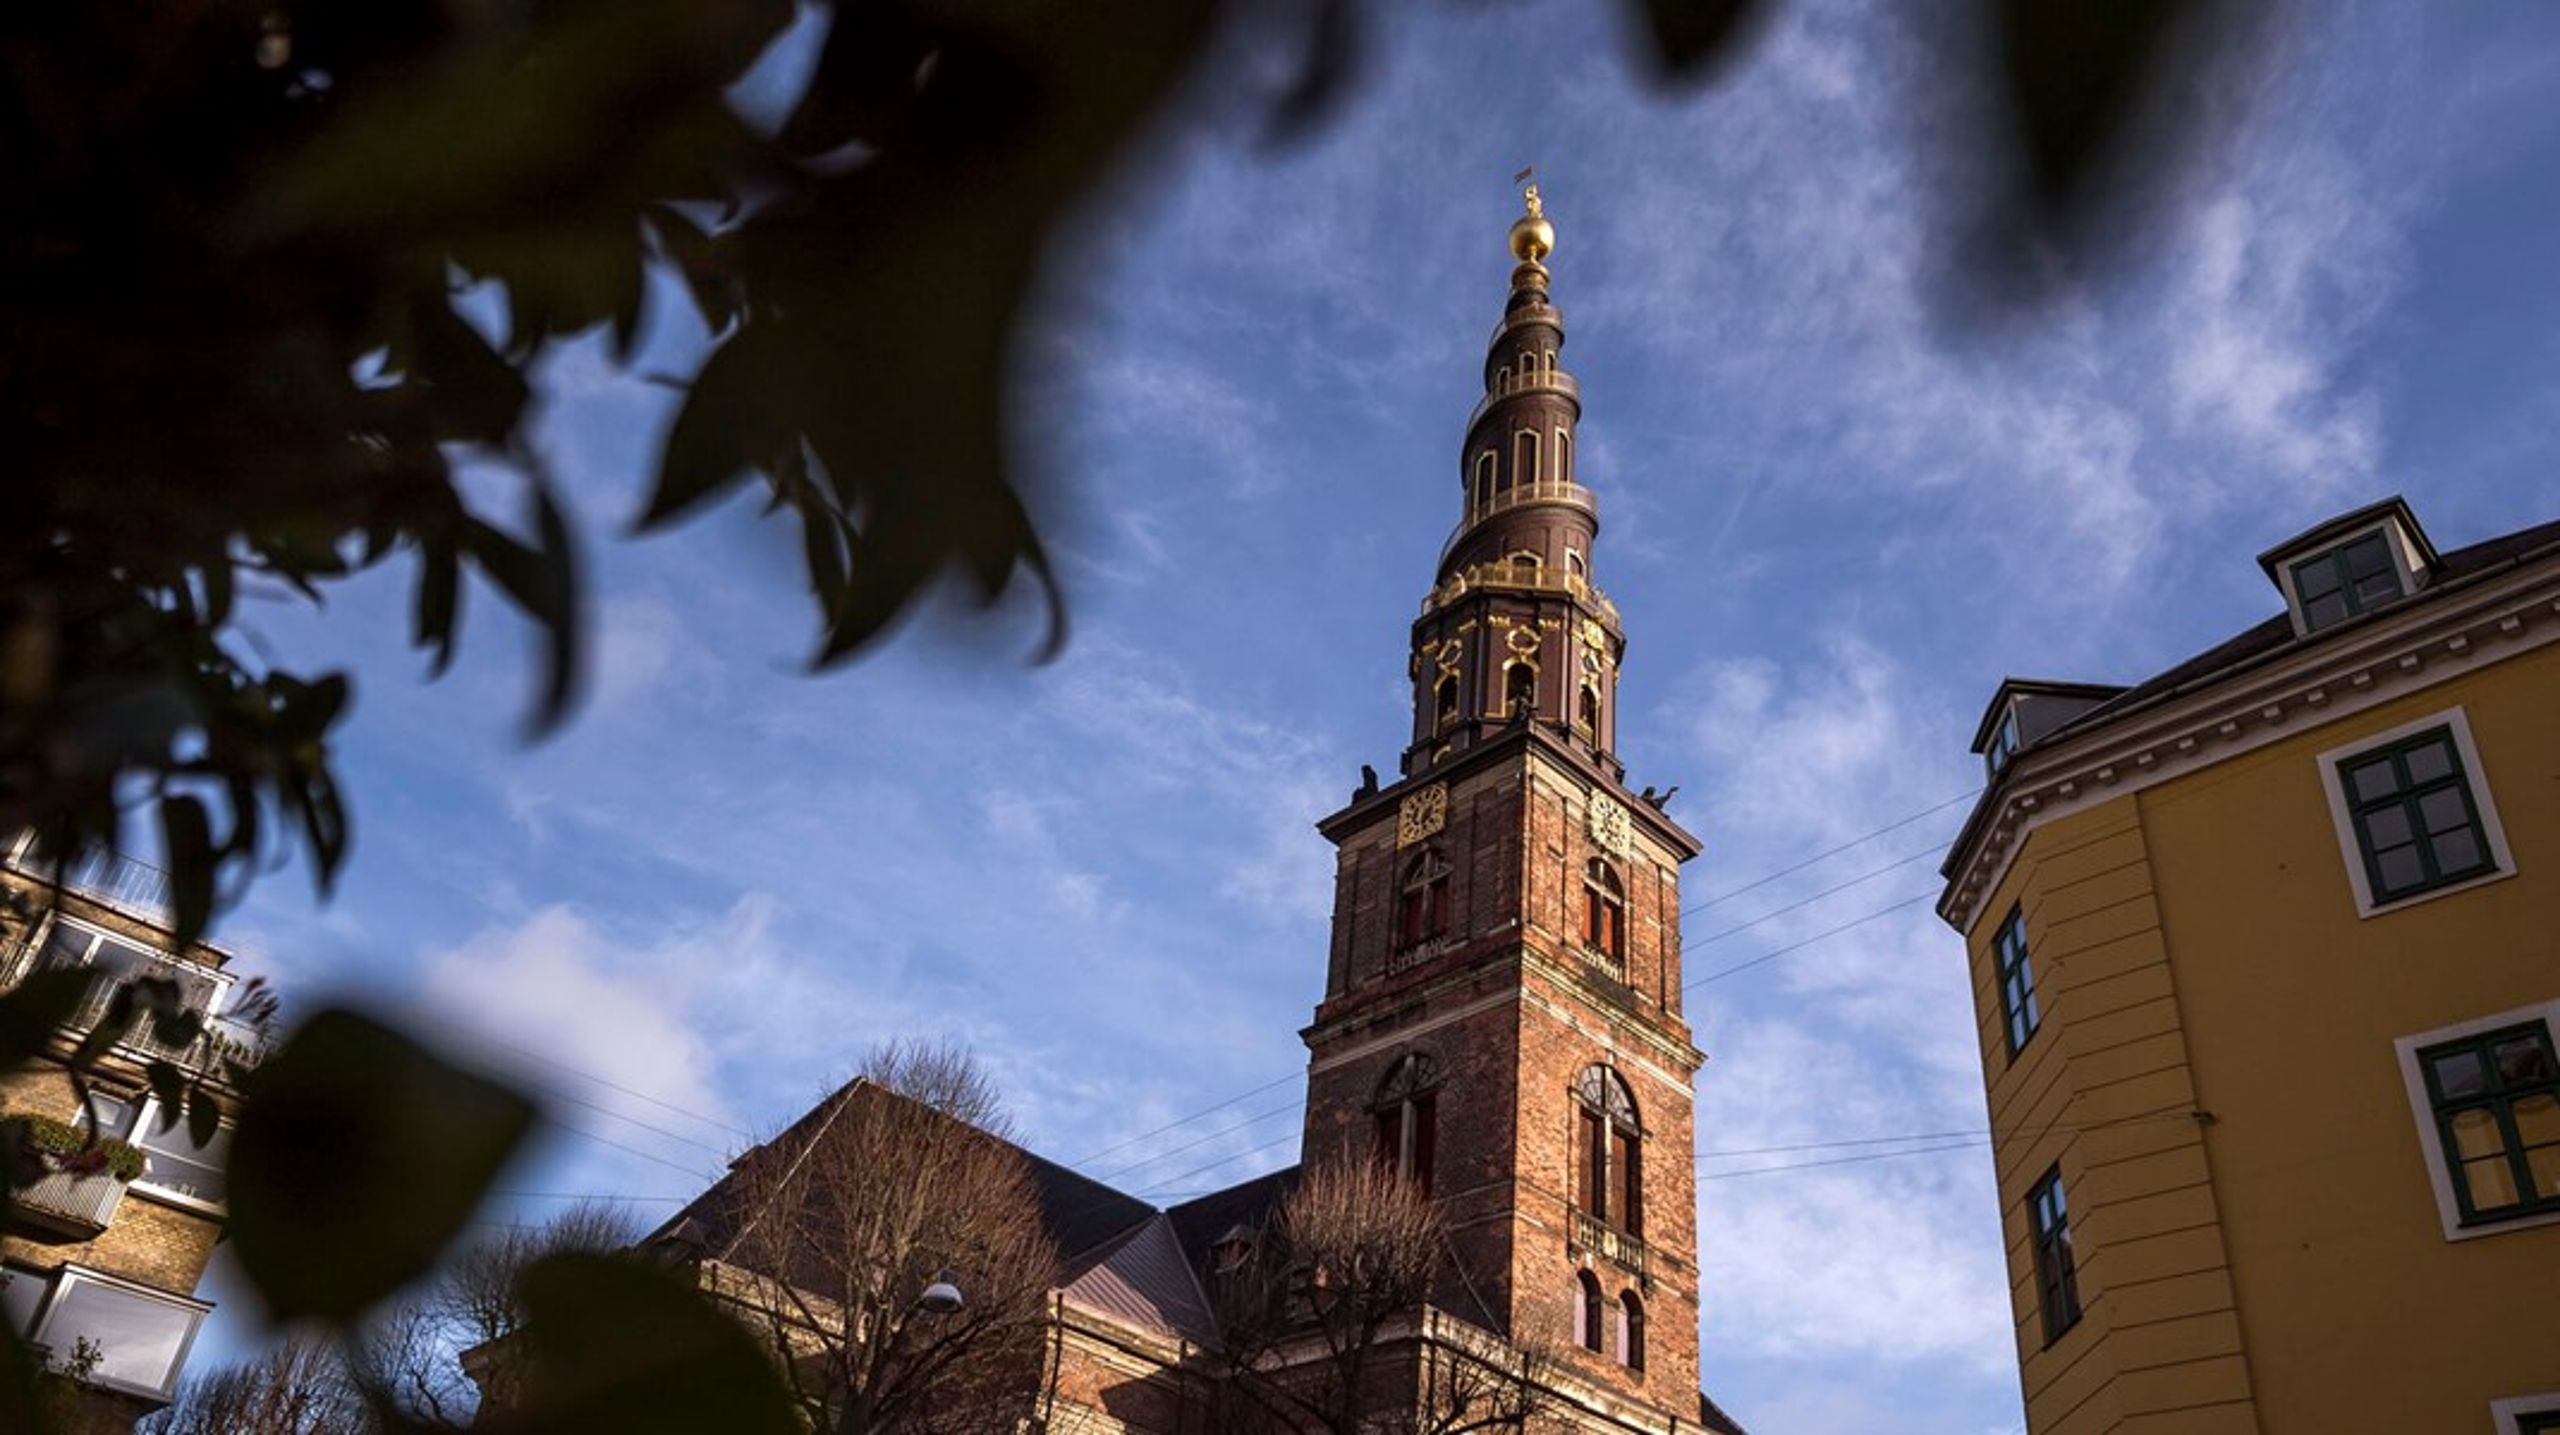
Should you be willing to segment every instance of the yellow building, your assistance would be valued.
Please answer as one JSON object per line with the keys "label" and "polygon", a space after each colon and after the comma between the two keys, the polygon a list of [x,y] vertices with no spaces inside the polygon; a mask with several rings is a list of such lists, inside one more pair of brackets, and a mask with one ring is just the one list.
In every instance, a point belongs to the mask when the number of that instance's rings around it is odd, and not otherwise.
{"label": "yellow building", "polygon": [[2546,1435],[2560,1430],[2560,743],[2560,522],[2439,555],[2406,504],[2395,498],[2339,517],[2259,555],[2284,612],[2134,687],[2006,681],[1976,735],[1990,782],[1947,862],[1940,915],[1966,937],[1979,1023],[2029,1429],[2037,1435],[2116,1431]]}

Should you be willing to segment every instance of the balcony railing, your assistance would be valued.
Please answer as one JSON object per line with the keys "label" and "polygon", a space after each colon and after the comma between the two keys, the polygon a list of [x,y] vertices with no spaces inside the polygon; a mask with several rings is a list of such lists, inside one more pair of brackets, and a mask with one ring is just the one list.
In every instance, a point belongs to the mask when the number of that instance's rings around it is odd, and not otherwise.
{"label": "balcony railing", "polygon": [[[147,1017],[138,1018],[128,1027],[118,1048],[143,1060],[166,1060],[184,1069],[223,1078],[230,1076],[226,1061],[254,1069],[265,1053],[265,1040],[256,1028],[221,1015],[199,1013],[202,1028],[193,1040],[181,1043],[160,1041]],[[100,972],[85,996],[63,1023],[64,1030],[86,1033],[104,1021],[120,983],[115,974]]]}
{"label": "balcony railing", "polygon": [[1525,373],[1498,374],[1495,383],[1470,414],[1467,426],[1469,431],[1497,401],[1512,395],[1537,392],[1560,393],[1579,401],[1578,383],[1572,375],[1559,369],[1532,369]]}
{"label": "balcony railing", "polygon": [[1499,559],[1469,565],[1456,571],[1430,593],[1422,604],[1426,614],[1472,591],[1487,588],[1565,593],[1586,602],[1614,622],[1618,619],[1614,603],[1585,578],[1567,571]]}
{"label": "balcony railing", "polygon": [[1588,1253],[1619,1267],[1650,1287],[1649,1248],[1641,1238],[1617,1229],[1577,1207],[1571,1209],[1571,1233],[1569,1254]]}
{"label": "balcony railing", "polygon": [[[121,854],[93,851],[61,864],[60,884],[98,902],[163,927],[170,925],[174,918],[168,874],[156,866]],[[35,847],[34,833],[23,833],[9,845],[5,862],[13,871],[47,884],[56,880],[55,864]]]}
{"label": "balcony railing", "polygon": [[83,1240],[94,1237],[111,1223],[125,1191],[125,1183],[106,1171],[85,1175],[55,1170],[16,1192],[13,1199],[17,1214],[23,1219]]}

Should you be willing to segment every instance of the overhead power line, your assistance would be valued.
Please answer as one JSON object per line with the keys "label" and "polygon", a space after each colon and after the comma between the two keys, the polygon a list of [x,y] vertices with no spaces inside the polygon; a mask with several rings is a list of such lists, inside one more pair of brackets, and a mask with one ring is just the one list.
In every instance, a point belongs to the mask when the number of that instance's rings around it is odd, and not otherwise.
{"label": "overhead power line", "polygon": [[1715,896],[1682,911],[1684,917],[1794,874],[1881,836],[1901,829],[1954,805],[1978,797],[1984,788],[1977,788],[1944,800],[1861,835]]}

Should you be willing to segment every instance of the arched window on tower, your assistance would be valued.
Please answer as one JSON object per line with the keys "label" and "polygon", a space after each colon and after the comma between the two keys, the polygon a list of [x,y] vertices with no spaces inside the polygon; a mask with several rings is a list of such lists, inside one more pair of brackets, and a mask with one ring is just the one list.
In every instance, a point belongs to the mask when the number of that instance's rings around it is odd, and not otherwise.
{"label": "arched window on tower", "polygon": [[1622,962],[1624,957],[1624,930],[1625,892],[1623,883],[1614,867],[1603,858],[1595,857],[1587,862],[1585,893],[1586,898],[1585,945],[1614,963]]}
{"label": "arched window on tower", "polygon": [[1425,1053],[1411,1052],[1397,1059],[1382,1079],[1373,1104],[1373,1156],[1381,1167],[1415,1183],[1422,1195],[1430,1195],[1436,1143],[1436,1098],[1440,1077],[1436,1062]]}
{"label": "arched window on tower", "polygon": [[1585,558],[1580,550],[1568,548],[1566,552],[1568,573],[1571,578],[1582,579],[1587,577],[1587,567]]}
{"label": "arched window on tower", "polygon": [[1555,431],[1555,456],[1552,471],[1552,479],[1559,484],[1569,484],[1575,479],[1572,461],[1573,435],[1571,430],[1559,425]]}
{"label": "arched window on tower", "polygon": [[1535,586],[1540,580],[1543,563],[1538,553],[1523,550],[1509,554],[1507,560],[1513,581]]}
{"label": "arched window on tower", "polygon": [[1617,1307],[1616,1356],[1619,1363],[1633,1370],[1641,1371],[1644,1367],[1644,1314],[1641,1299],[1633,1289],[1621,1292]]}
{"label": "arched window on tower", "polygon": [[1609,1067],[1594,1065],[1585,1069],[1574,1086],[1575,1108],[1572,1155],[1574,1166],[1572,1187],[1578,1207],[1595,1220],[1629,1235],[1642,1235],[1641,1130],[1634,1101],[1623,1079]]}
{"label": "arched window on tower", "polygon": [[1490,508],[1494,499],[1498,459],[1492,448],[1478,454],[1474,467],[1473,486],[1474,504],[1479,514]]}
{"label": "arched window on tower", "polygon": [[1446,935],[1449,923],[1450,864],[1438,850],[1427,848],[1406,865],[1399,892],[1396,928],[1398,950],[1409,949]]}
{"label": "arched window on tower", "polygon": [[1589,1269],[1577,1271],[1574,1298],[1575,1340],[1586,1349],[1596,1352],[1603,1350],[1603,1335],[1606,1307],[1598,1280]]}
{"label": "arched window on tower", "polygon": [[1535,666],[1524,660],[1516,660],[1506,665],[1504,711],[1509,720],[1520,720],[1535,716],[1538,696],[1538,674]]}
{"label": "arched window on tower", "polygon": [[1456,725],[1460,717],[1461,689],[1458,675],[1453,671],[1443,670],[1435,684],[1433,701],[1434,735],[1444,734]]}
{"label": "arched window on tower", "polygon": [[1577,704],[1577,723],[1587,736],[1597,742],[1599,734],[1599,698],[1596,686],[1587,682],[1581,686]]}
{"label": "arched window on tower", "polygon": [[1539,476],[1539,437],[1534,431],[1523,429],[1515,433],[1514,462],[1511,485],[1515,490],[1535,486]]}

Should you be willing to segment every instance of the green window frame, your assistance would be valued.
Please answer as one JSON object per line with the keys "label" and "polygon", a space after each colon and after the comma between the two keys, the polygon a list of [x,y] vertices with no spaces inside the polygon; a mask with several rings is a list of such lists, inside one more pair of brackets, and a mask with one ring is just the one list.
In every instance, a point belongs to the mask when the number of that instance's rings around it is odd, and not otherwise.
{"label": "green window frame", "polygon": [[2040,1003],[2036,991],[2021,907],[2013,907],[1994,937],[1995,979],[1999,991],[2008,1053],[2014,1059],[2040,1027]]}
{"label": "green window frame", "polygon": [[2450,724],[2441,726],[2337,760],[2336,774],[2374,906],[2378,907],[2497,871],[2499,863]]}
{"label": "green window frame", "polygon": [[2430,1103],[2445,1171],[2457,1201],[2462,1226],[2471,1226],[2560,1211],[2560,1053],[2555,1053],[2549,1023],[2536,1020],[2425,1048],[2416,1053]]}
{"label": "green window frame", "polygon": [[2076,1264],[2061,1177],[2057,1163],[2031,1189],[2028,1198],[2032,1243],[2045,1339],[2048,1346],[2078,1322],[2082,1313],[2076,1286]]}
{"label": "green window frame", "polygon": [[2403,579],[2383,532],[2375,531],[2296,563],[2290,569],[2295,599],[2302,614],[2306,632],[2314,632],[2405,595]]}

